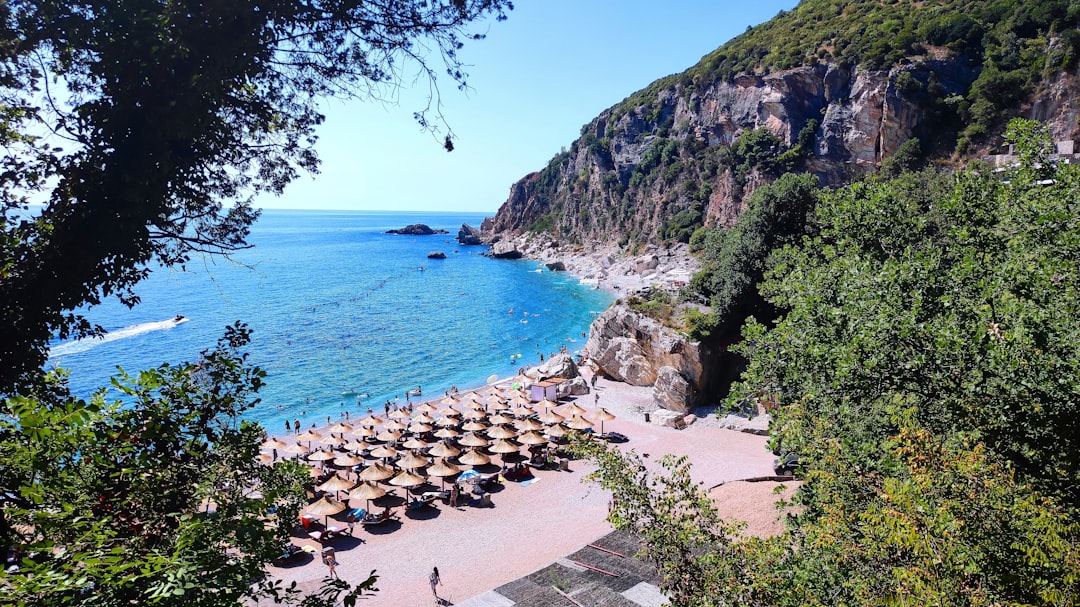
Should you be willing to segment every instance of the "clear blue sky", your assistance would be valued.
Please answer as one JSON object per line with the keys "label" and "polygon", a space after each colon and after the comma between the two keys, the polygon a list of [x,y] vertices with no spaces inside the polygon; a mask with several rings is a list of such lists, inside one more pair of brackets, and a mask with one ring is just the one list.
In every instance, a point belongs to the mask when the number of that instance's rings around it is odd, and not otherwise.
{"label": "clear blue sky", "polygon": [[613,1],[587,0],[517,0],[507,22],[479,24],[476,29],[488,32],[485,40],[467,43],[460,56],[468,65],[470,92],[460,92],[444,77],[442,94],[446,119],[457,136],[452,154],[416,124],[411,115],[426,104],[426,81],[402,91],[396,105],[357,100],[327,102],[317,150],[322,160],[322,172],[314,177],[305,174],[290,185],[282,197],[260,196],[255,205],[265,208],[469,211],[493,212],[505,201],[511,185],[526,174],[542,169],[553,156],[577,138],[581,127],[607,108],[659,78],[686,70],[708,53],[746,29],[797,5],[797,0],[759,0],[745,3],[722,0]]}

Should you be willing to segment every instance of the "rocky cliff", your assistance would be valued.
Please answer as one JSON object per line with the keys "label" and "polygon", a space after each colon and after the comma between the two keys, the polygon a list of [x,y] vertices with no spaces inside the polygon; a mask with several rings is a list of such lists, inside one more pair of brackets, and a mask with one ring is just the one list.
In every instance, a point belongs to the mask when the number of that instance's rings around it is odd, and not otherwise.
{"label": "rocky cliff", "polygon": [[[957,110],[979,73],[965,58],[930,53],[883,71],[820,63],[767,74],[744,74],[727,81],[688,84],[685,77],[670,77],[608,110],[583,127],[581,137],[540,171],[526,176],[511,187],[509,198],[482,228],[488,241],[500,234],[526,231],[555,233],[564,242],[587,244],[617,241],[621,245],[686,239],[696,226],[731,226],[754,188],[788,170],[816,173],[823,185],[838,186],[875,169],[907,140],[918,137],[927,152],[947,157],[962,126]],[[1078,134],[1078,110],[1073,101],[1080,91],[1073,76],[1063,72],[1042,86],[1042,93],[1021,108],[1025,115],[1048,121],[1056,138],[1073,140]],[[760,159],[767,155],[784,160],[770,164]],[[970,148],[969,156],[985,153],[986,148]]]}

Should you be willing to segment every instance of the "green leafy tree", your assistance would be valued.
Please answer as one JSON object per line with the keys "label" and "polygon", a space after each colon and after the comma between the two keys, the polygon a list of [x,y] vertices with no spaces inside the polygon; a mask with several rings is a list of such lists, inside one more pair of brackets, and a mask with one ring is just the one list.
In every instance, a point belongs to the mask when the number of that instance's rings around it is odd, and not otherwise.
{"label": "green leafy tree", "polygon": [[[797,513],[788,516],[785,533],[772,539],[715,544],[729,559],[718,576],[708,595],[679,596],[676,605],[852,605],[1075,605],[1080,599],[1080,457],[1075,447],[1080,431],[1080,291],[1080,169],[1044,162],[1050,138],[1037,123],[1015,122],[1008,135],[1019,146],[1022,163],[1001,180],[980,167],[953,176],[927,171],[865,181],[824,195],[815,209],[811,239],[777,252],[761,292],[784,313],[771,328],[751,320],[737,349],[751,361],[730,399],[765,398],[777,405],[771,430],[774,449],[798,453],[804,482],[796,494]],[[599,473],[618,499],[645,500],[628,489],[639,473],[633,459],[603,453]],[[633,524],[648,524],[649,518],[618,510]],[[687,476],[669,476],[686,492]],[[649,541],[684,541],[674,535]]]}
{"label": "green leafy tree", "polygon": [[[315,171],[314,129],[323,119],[315,104],[321,96],[383,97],[414,69],[436,85],[432,104],[415,115],[423,126],[435,129],[439,107],[436,68],[426,62],[431,56],[444,63],[449,81],[464,88],[466,80],[458,54],[464,40],[483,37],[466,33],[468,24],[491,15],[501,20],[512,6],[507,0],[454,0],[391,2],[253,2],[249,0],[197,3],[168,0],[36,1],[12,0],[1,8],[0,142],[4,147],[0,177],[4,223],[0,256],[0,394],[34,381],[46,357],[48,339],[86,336],[102,332],[71,310],[115,296],[130,305],[139,301],[133,287],[146,275],[148,264],[183,265],[197,251],[226,252],[244,246],[249,227],[258,215],[249,203],[256,192],[279,192],[302,170]],[[25,213],[30,199],[47,201],[41,213]]]}

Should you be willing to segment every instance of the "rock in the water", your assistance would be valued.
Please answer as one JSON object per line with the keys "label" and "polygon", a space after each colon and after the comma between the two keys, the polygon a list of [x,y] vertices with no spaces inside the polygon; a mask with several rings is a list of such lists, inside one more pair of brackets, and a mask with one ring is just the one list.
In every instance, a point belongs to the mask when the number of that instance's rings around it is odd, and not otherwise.
{"label": "rock in the water", "polygon": [[551,271],[566,271],[566,267],[564,263],[560,261],[551,262],[546,264],[547,269]]}
{"label": "rock in the water", "polygon": [[524,254],[515,247],[514,243],[510,242],[502,241],[493,244],[488,253],[490,257],[498,259],[520,259]]}
{"label": "rock in the water", "polygon": [[446,259],[446,254],[441,251],[432,251],[427,254],[427,257],[431,259]]}
{"label": "rock in the water", "polygon": [[387,230],[386,233],[390,234],[409,235],[421,235],[444,234],[448,234],[449,232],[441,229],[435,230],[425,224],[411,224],[403,228]]}
{"label": "rock in the water", "polygon": [[696,390],[684,376],[676,369],[670,366],[663,366],[658,370],[656,380],[653,387],[653,402],[659,407],[684,414],[689,413],[697,399]]}
{"label": "rock in the water", "polygon": [[482,244],[481,237],[481,231],[466,224],[468,223],[463,223],[456,237],[458,241],[461,245],[478,245]]}

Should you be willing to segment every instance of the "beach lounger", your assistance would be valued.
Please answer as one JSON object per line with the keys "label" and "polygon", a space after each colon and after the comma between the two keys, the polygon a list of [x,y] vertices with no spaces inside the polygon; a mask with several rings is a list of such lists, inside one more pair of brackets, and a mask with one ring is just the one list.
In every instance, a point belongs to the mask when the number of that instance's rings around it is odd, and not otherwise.
{"label": "beach lounger", "polygon": [[390,512],[368,513],[361,522],[364,526],[381,524],[392,520],[396,520],[397,516],[395,512],[391,511]]}

